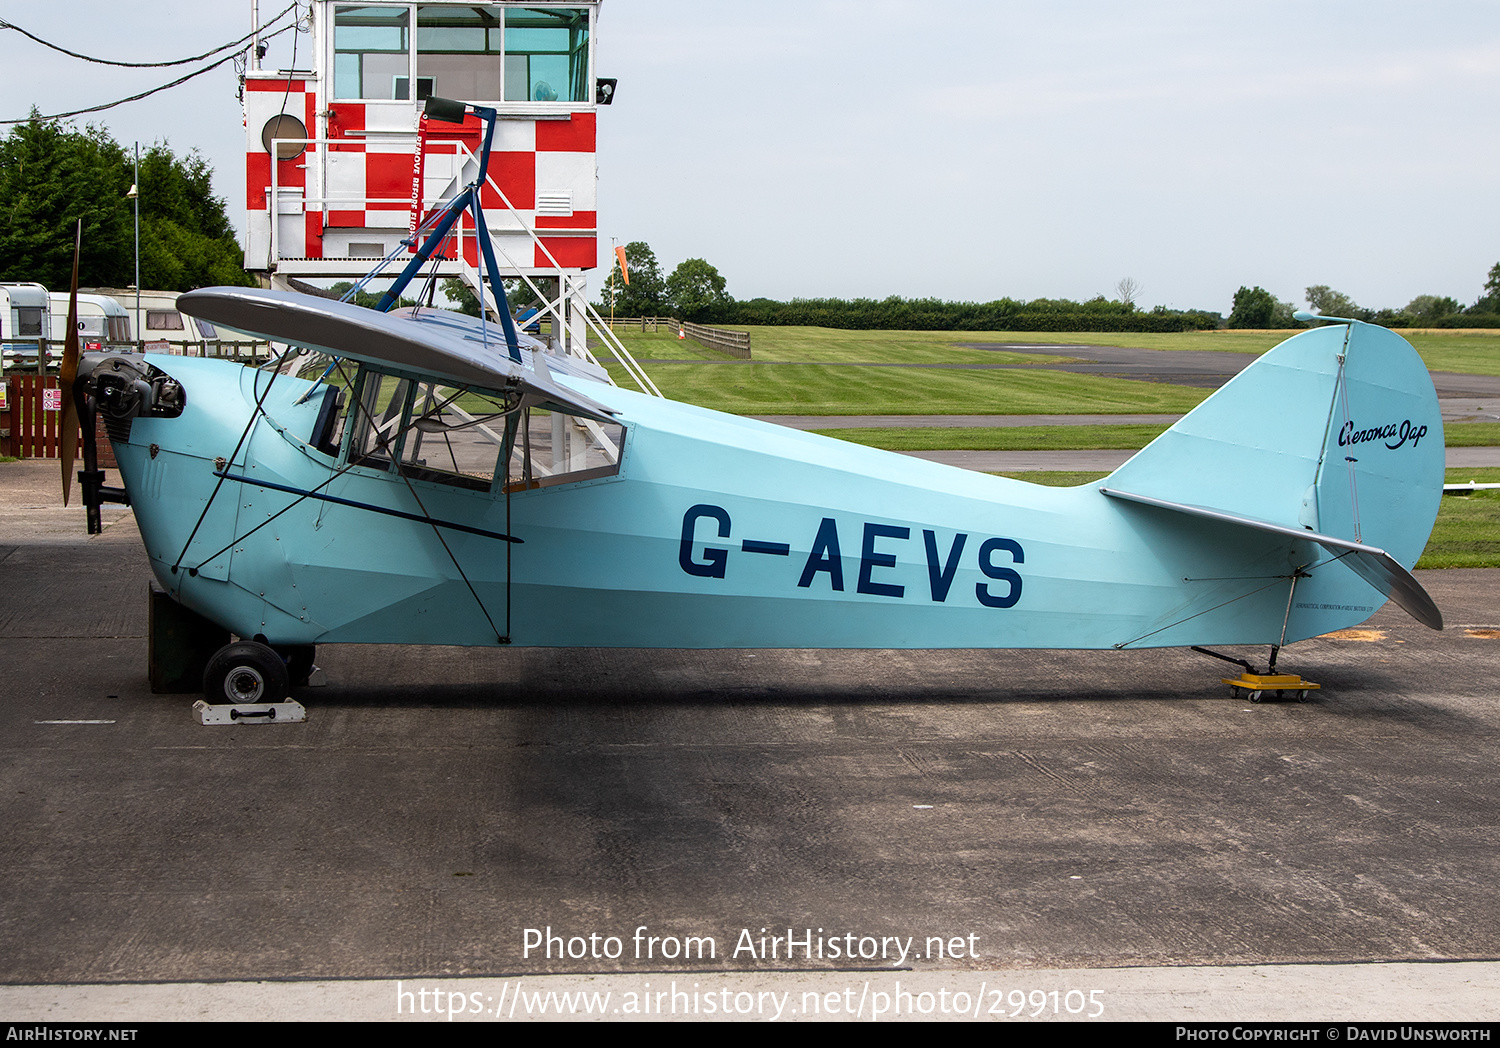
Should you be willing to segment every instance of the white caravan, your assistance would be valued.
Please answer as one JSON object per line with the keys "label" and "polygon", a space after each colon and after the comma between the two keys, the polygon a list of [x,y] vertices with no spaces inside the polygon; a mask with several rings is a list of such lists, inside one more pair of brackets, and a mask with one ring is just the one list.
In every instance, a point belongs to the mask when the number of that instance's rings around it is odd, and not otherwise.
{"label": "white caravan", "polygon": [[234,355],[242,344],[247,347],[256,341],[236,332],[222,331],[209,322],[180,313],[175,306],[179,292],[142,289],[138,295],[134,289],[99,288],[91,290],[108,296],[121,305],[127,315],[133,319],[133,330],[137,332],[146,352],[164,352],[174,355],[211,356]]}
{"label": "white caravan", "polygon": [[[128,313],[118,301],[108,295],[79,292],[76,321],[80,346],[83,351],[91,351],[105,348],[107,343],[112,348],[133,342],[131,321]],[[54,344],[53,348],[60,352],[67,335],[67,324],[69,309],[69,294],[65,292],[50,292],[51,306],[50,338]]]}
{"label": "white caravan", "polygon": [[0,343],[3,347],[4,367],[35,365],[37,354],[37,339],[51,337],[50,305],[48,291],[43,285],[33,282],[2,282],[0,286]]}

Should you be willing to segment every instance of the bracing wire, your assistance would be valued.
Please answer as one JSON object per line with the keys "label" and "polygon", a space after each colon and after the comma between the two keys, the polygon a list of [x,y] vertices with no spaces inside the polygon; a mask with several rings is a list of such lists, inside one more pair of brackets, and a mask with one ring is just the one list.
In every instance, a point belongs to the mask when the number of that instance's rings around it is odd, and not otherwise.
{"label": "bracing wire", "polygon": [[[208,65],[182,76],[168,83],[118,100],[76,110],[46,115],[36,114],[23,118],[0,120],[0,126],[27,123],[33,121],[52,121],[107,110],[175,87],[240,57],[239,52],[233,52]],[[296,22],[261,37],[265,41],[283,33],[297,28]]]}

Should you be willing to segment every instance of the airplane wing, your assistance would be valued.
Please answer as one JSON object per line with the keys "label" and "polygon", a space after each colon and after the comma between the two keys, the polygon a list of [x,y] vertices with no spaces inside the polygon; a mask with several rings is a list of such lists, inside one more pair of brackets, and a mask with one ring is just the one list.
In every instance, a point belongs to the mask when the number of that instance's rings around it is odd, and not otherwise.
{"label": "airplane wing", "polygon": [[212,287],[182,294],[176,303],[183,312],[252,336],[303,347],[367,363],[389,366],[459,385],[492,389],[516,387],[567,410],[607,420],[613,410],[553,380],[552,371],[596,379],[567,358],[543,354],[540,341],[525,339],[521,365],[509,358],[499,324],[482,326],[478,319],[438,309],[405,308],[385,313],[347,303],[297,293],[238,287]]}
{"label": "airplane wing", "polygon": [[1379,548],[1304,529],[1294,528],[1211,508],[1175,502],[1101,486],[1101,493],[1110,497],[1152,506],[1206,519],[1239,525],[1261,531],[1316,543],[1332,554],[1367,582],[1388,597],[1420,623],[1436,630],[1443,629],[1442,615],[1430,596],[1412,574],[1385,551]]}

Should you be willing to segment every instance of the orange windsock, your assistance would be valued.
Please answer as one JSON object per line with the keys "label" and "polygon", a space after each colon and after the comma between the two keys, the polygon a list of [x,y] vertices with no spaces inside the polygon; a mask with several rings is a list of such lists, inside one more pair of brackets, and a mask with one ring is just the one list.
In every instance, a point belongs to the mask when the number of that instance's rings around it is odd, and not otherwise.
{"label": "orange windsock", "polygon": [[624,283],[628,286],[629,282],[628,268],[624,246],[616,246],[615,253],[618,259]]}

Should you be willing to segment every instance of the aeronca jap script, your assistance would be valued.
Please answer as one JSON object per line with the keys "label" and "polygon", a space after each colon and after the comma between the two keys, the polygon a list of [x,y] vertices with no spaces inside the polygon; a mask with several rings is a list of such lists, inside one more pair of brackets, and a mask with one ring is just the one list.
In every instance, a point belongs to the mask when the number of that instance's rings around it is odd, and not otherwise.
{"label": "aeronca jap script", "polygon": [[1413,447],[1428,433],[1428,427],[1424,424],[1417,424],[1408,419],[1400,422],[1366,429],[1357,429],[1353,420],[1345,422],[1338,435],[1338,443],[1340,447],[1348,447],[1363,443],[1377,441],[1383,442],[1387,448],[1394,450],[1408,443]]}

